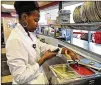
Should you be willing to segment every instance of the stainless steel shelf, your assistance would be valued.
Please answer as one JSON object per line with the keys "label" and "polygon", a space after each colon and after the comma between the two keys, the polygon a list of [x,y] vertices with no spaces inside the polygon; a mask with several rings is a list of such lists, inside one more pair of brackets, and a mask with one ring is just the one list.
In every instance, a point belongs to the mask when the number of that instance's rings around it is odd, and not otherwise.
{"label": "stainless steel shelf", "polygon": [[92,31],[101,30],[101,22],[95,22],[93,23],[70,23],[64,24],[54,25],[55,27],[58,26],[62,28],[72,29],[79,30],[85,30]]}
{"label": "stainless steel shelf", "polygon": [[71,23],[63,24],[59,24],[45,25],[40,25],[43,26],[51,26],[57,28],[64,28],[69,29],[82,30],[94,31],[98,31],[96,30],[101,31],[101,22],[92,22],[90,23]]}

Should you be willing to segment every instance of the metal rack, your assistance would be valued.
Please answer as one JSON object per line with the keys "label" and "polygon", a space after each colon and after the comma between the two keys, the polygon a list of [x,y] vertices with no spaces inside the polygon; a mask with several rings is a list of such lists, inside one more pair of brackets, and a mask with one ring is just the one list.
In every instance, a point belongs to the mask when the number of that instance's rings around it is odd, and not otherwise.
{"label": "metal rack", "polygon": [[89,23],[72,23],[62,24],[58,24],[44,25],[40,25],[43,26],[48,26],[56,28],[60,28],[58,27],[69,29],[81,30],[94,31],[101,31],[101,22],[93,22]]}
{"label": "metal rack", "polygon": [[87,50],[90,50],[90,43],[91,35],[91,31],[101,31],[101,22],[93,22],[91,23],[70,23],[66,24],[54,25],[57,26],[61,26],[61,28],[70,29],[71,29],[71,38],[70,43],[73,44],[73,30],[84,30],[88,31],[88,46]]}
{"label": "metal rack", "polygon": [[[70,29],[71,31],[70,30],[71,38],[70,43],[68,43],[64,41],[65,42],[59,41],[57,41],[54,45],[58,42],[59,44],[61,42],[64,47],[65,43],[67,47],[67,44],[71,44],[69,46],[74,48],[72,49],[76,48],[74,49],[79,51],[79,54],[81,51],[81,55],[83,53],[85,55],[89,55],[86,57],[90,56],[90,57],[95,59],[98,58],[94,55],[91,55],[94,53],[87,53],[90,51],[86,51],[89,50],[89,45],[90,47],[89,43],[90,45],[91,31],[101,31],[101,22],[89,22],[87,23],[72,23],[62,24],[58,24],[44,25],[40,25],[43,26],[52,27],[57,28]],[[77,45],[77,47],[74,45],[72,45],[73,39],[73,30],[84,30],[88,31],[88,49],[86,50],[84,49],[81,50],[81,49],[78,50],[79,47]],[[48,37],[48,38],[45,37],[48,42],[49,42],[49,38],[50,40],[52,39]],[[53,77],[53,82],[57,83],[55,82],[57,81],[54,81],[58,79],[54,78]],[[58,6],[61,6],[60,8],[62,8],[62,6],[61,4]],[[51,41],[56,41],[54,40],[53,40]],[[76,81],[75,83],[77,83]],[[66,31],[67,33],[67,30]]]}
{"label": "metal rack", "polygon": [[[47,26],[49,27],[50,25],[50,27],[59,28],[70,29],[71,31],[70,32],[71,36],[70,43],[73,44],[73,30],[84,30],[88,31],[88,46],[87,50],[91,49],[90,48],[90,43],[91,35],[91,31],[101,31],[101,22],[91,22],[87,23],[72,23],[62,24],[58,24],[44,25],[41,26]],[[67,30],[66,29],[66,31],[67,31]]]}
{"label": "metal rack", "polygon": [[[91,31],[101,31],[101,22],[88,22],[86,23],[71,23],[61,24],[57,24],[43,25],[40,26],[44,26],[57,28],[70,29],[70,33],[71,39],[70,40],[70,44],[73,44],[73,30],[84,30],[88,31],[88,46],[87,50],[91,49],[90,48],[90,43],[91,35]],[[66,3],[64,2],[59,2],[59,10],[63,8],[63,3]],[[66,36],[67,34],[67,29],[66,31]],[[73,3],[73,2],[72,1],[72,3]],[[55,36],[55,33],[54,34]]]}
{"label": "metal rack", "polygon": [[92,31],[101,30],[101,22],[93,22],[91,23],[73,23],[61,24],[52,25],[55,27],[59,27],[69,29],[81,30],[85,30]]}

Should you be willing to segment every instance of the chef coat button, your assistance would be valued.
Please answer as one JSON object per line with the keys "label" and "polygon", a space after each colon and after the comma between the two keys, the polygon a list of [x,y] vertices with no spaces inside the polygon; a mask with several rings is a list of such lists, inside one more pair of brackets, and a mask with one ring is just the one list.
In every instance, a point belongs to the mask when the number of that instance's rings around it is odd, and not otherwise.
{"label": "chef coat button", "polygon": [[35,49],[36,48],[36,44],[34,44],[31,46]]}

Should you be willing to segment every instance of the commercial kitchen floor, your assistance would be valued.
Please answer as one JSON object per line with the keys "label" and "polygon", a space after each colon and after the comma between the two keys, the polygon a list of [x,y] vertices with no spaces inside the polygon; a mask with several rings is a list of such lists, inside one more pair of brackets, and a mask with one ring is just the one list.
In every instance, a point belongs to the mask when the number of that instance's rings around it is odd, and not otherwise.
{"label": "commercial kitchen floor", "polygon": [[[1,83],[4,84],[11,84],[12,82],[12,77],[10,73],[9,68],[7,65],[6,52],[5,48],[2,48],[2,49],[1,53],[2,51],[1,57],[1,77],[2,75]],[[75,38],[73,38],[73,44],[77,45],[86,49],[88,49],[88,42],[86,41]],[[101,49],[101,44],[96,44],[91,42],[90,45],[89,49],[92,50],[92,51],[97,53],[101,55],[101,51],[100,53]]]}

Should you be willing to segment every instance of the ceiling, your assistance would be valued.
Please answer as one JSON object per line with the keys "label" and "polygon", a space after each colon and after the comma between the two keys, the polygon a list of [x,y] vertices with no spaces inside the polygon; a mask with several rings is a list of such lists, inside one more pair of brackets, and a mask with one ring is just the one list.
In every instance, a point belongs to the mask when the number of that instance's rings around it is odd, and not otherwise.
{"label": "ceiling", "polygon": [[[41,7],[46,5],[52,3],[52,1],[38,1],[39,7]],[[1,11],[4,12],[14,12],[16,10],[12,9],[7,9],[5,8],[1,5]],[[14,5],[14,1],[1,1],[1,4],[5,4],[10,5]]]}

